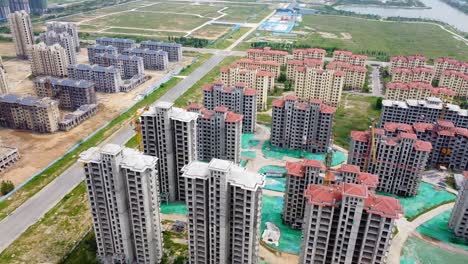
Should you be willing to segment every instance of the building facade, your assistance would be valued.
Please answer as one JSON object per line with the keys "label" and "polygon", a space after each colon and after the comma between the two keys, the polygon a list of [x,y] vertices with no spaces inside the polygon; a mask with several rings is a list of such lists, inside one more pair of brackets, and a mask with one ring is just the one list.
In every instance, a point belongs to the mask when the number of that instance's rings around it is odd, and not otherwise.
{"label": "building facade", "polygon": [[323,69],[324,63],[324,61],[322,60],[311,58],[307,58],[303,60],[296,59],[292,59],[288,60],[286,67],[286,76],[287,80],[290,80],[294,82],[296,77],[296,67],[309,68],[315,69],[318,70]]}
{"label": "building facade", "polygon": [[59,122],[59,130],[64,131],[68,131],[77,126],[97,113],[100,107],[96,104],[87,104],[85,105],[81,105],[79,108],[72,112],[64,115],[63,119]]}
{"label": "building facade", "polygon": [[466,239],[468,239],[468,171],[465,171],[463,175],[464,175],[464,179],[462,189],[459,191],[456,202],[451,214],[448,224],[450,229],[454,232],[456,236]]}
{"label": "building facade", "polygon": [[164,51],[160,50],[156,51],[147,49],[132,48],[134,49],[130,49],[124,50],[123,54],[125,55],[141,57],[143,59],[144,69],[151,70],[165,70],[168,68],[169,62],[168,57],[168,53]]}
{"label": "building facade", "polygon": [[451,70],[463,72],[463,73],[468,74],[468,62],[456,60],[456,59],[445,57],[440,57],[435,60],[435,64],[434,69],[435,67],[435,72],[434,79],[436,80],[440,80],[440,78],[443,72],[447,70]]}
{"label": "building facade", "polygon": [[330,146],[332,134],[332,124],[336,108],[324,104],[319,100],[301,101],[293,96],[287,96],[283,99],[273,100],[271,138],[271,145],[275,147],[302,150],[308,151],[314,153],[326,153]]}
{"label": "building facade", "polygon": [[130,79],[135,76],[144,76],[144,65],[143,58],[131,55],[116,55],[104,53],[99,53],[101,54],[96,54],[95,59],[96,64],[102,67],[106,67],[113,66],[120,72],[120,76],[124,79]]}
{"label": "building facade", "polygon": [[133,48],[137,47],[135,41],[131,39],[117,38],[102,37],[98,37],[96,40],[96,44],[98,45],[107,46],[112,46],[117,48],[118,52],[118,53],[122,53],[124,50]]}
{"label": "building facade", "polygon": [[9,93],[9,89],[7,79],[6,74],[4,69],[0,67],[0,95],[7,94]]}
{"label": "building facade", "polygon": [[317,48],[310,48],[306,49],[293,49],[292,53],[295,60],[314,59],[323,61],[325,57],[327,52],[323,49]]}
{"label": "building facade", "polygon": [[188,211],[189,263],[195,264],[224,263],[238,263],[253,264],[258,262],[262,200],[262,189],[265,184],[265,177],[260,174],[248,171],[244,168],[225,160],[213,159],[208,163],[196,161],[191,163],[183,168],[183,174],[186,184],[186,203]]}
{"label": "building facade", "polygon": [[273,61],[258,61],[246,58],[242,58],[231,65],[231,67],[248,68],[257,68],[261,70],[274,73],[276,78],[280,77],[281,69],[281,64],[277,62]]}
{"label": "building facade", "polygon": [[388,68],[389,73],[391,73],[393,68],[411,68],[426,67],[427,58],[425,56],[419,55],[410,55],[408,56],[394,56],[390,57],[390,64]]}
{"label": "building facade", "polygon": [[355,66],[360,66],[364,67],[368,59],[368,57],[364,55],[357,54],[353,54],[352,52],[340,50],[337,50],[333,52],[333,59],[336,61],[343,61]]}
{"label": "building facade", "polygon": [[45,43],[41,43],[30,46],[30,58],[32,74],[34,76],[45,75],[57,77],[64,77],[68,75],[67,69],[69,64],[67,54],[64,48],[57,44],[48,47]]}
{"label": "building facade", "polygon": [[76,64],[68,66],[68,75],[70,79],[92,81],[95,85],[95,89],[97,92],[110,93],[116,93],[121,91],[122,81],[120,73],[114,66],[103,67],[96,65]]}
{"label": "building facade", "polygon": [[17,148],[13,148],[2,146],[0,146],[0,172],[2,172],[14,165],[14,163],[20,159],[20,155]]}
{"label": "building facade", "polygon": [[140,48],[143,49],[147,49],[155,51],[159,51],[160,50],[164,51],[168,53],[168,58],[169,62],[176,62],[181,61],[183,57],[182,50],[182,46],[181,44],[173,43],[169,43],[153,41],[142,41],[140,44]]}
{"label": "building facade", "polygon": [[345,73],[344,88],[352,90],[361,90],[364,88],[366,77],[368,71],[366,67],[353,65],[349,63],[341,61],[333,61],[328,64],[326,68],[329,70],[342,71]]}
{"label": "building facade", "polygon": [[118,55],[118,51],[116,47],[112,46],[94,45],[90,45],[87,47],[88,55],[88,60],[90,64],[97,64],[96,60],[95,59],[96,55],[101,53],[105,53],[113,55]]}
{"label": "building facade", "polygon": [[423,82],[431,84],[434,77],[434,70],[430,68],[424,67],[418,67],[414,68],[393,68],[391,74],[392,78],[391,81],[394,82],[410,83],[411,82]]}
{"label": "building facade", "polygon": [[57,33],[53,31],[49,31],[45,33],[42,33],[40,36],[41,40],[48,46],[53,46],[51,45],[57,44],[64,48],[67,55],[68,60],[68,64],[76,64],[76,46],[73,37],[71,36],[67,33]]}
{"label": "building facade", "polygon": [[468,98],[468,73],[465,73],[461,71],[450,70],[446,70],[442,72],[439,83],[439,86],[445,87],[449,88],[454,91],[456,97],[467,100]]}
{"label": "building facade", "polygon": [[437,97],[444,100],[452,101],[456,93],[452,89],[445,87],[433,87],[430,83],[422,82],[412,82],[408,83],[394,82],[390,82],[386,84],[385,95],[385,99],[389,100],[393,100],[402,101],[410,99],[417,100],[424,100],[430,97]]}
{"label": "building facade", "polygon": [[29,0],[9,0],[10,11],[13,12],[20,11],[24,11],[29,14],[31,12],[29,4]]}
{"label": "building facade", "polygon": [[58,34],[62,33],[66,33],[71,36],[75,45],[75,48],[76,52],[80,52],[80,43],[78,33],[78,27],[77,25],[73,23],[65,22],[51,21],[53,22],[46,22],[47,31],[50,32],[55,32]]}
{"label": "building facade", "polygon": [[107,144],[100,148],[93,147],[80,154],[80,161],[83,165],[91,209],[94,229],[99,259],[104,263],[160,263],[163,253],[163,244],[161,224],[159,213],[159,207],[160,203],[158,193],[157,169],[156,171],[157,158],[141,154],[135,150],[112,144]]}
{"label": "building facade", "polygon": [[34,36],[32,30],[32,25],[31,20],[29,15],[26,11],[22,10],[22,11],[13,12],[8,15],[8,20],[10,27],[13,40],[15,44],[15,48],[17,57],[21,59],[28,59],[29,54],[28,47],[34,44]]}
{"label": "building facade", "polygon": [[264,47],[263,49],[257,48],[252,48],[247,50],[247,58],[258,61],[273,61],[278,63],[282,65],[286,65],[288,57],[288,52],[279,50],[274,50],[269,47]]}

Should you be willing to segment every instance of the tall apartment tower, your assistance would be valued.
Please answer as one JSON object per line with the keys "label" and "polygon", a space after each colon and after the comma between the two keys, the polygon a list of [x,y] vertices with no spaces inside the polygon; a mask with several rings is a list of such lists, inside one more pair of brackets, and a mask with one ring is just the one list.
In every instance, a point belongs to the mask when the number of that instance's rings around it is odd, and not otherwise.
{"label": "tall apartment tower", "polygon": [[87,80],[95,83],[95,91],[106,93],[116,93],[121,91],[122,80],[119,71],[113,66],[106,67],[102,67],[98,65],[77,64],[68,66],[68,72],[69,78],[79,80]]}
{"label": "tall apartment tower", "polygon": [[114,55],[118,55],[118,51],[116,47],[112,46],[94,45],[90,45],[87,47],[88,55],[88,60],[90,64],[95,64],[97,63],[95,59],[96,55],[101,53],[105,53]]}
{"label": "tall apartment tower", "polygon": [[96,40],[96,44],[106,46],[113,46],[117,48],[119,53],[122,53],[124,50],[133,48],[136,46],[135,41],[131,39],[117,38],[102,37],[98,37]]}
{"label": "tall apartment tower", "polygon": [[343,183],[338,185],[328,186],[312,184],[305,190],[306,208],[304,222],[302,246],[299,263],[304,264],[320,263],[325,264],[342,264],[363,263],[382,264],[386,262],[386,256],[392,237],[396,219],[400,218],[403,213],[403,209],[398,200],[391,197],[377,195],[364,184]]}
{"label": "tall apartment tower", "polygon": [[30,46],[30,58],[32,73],[32,75],[36,76],[43,75],[47,75],[57,77],[63,77],[67,76],[68,59],[67,54],[64,48],[57,44],[51,45],[53,46],[48,46],[44,43],[41,43]]}
{"label": "tall apartment tower", "polygon": [[147,49],[155,51],[161,50],[167,52],[168,54],[168,58],[169,62],[177,62],[182,60],[183,55],[182,50],[182,46],[181,44],[173,43],[169,43],[153,41],[149,40],[151,41],[142,41],[140,44],[140,48],[143,49]]}
{"label": "tall apartment tower", "polygon": [[9,14],[11,13],[9,4],[9,0],[0,0],[0,19],[5,20],[7,20]]}
{"label": "tall apartment tower", "polygon": [[189,252],[189,263],[194,264],[222,263],[226,264],[233,263],[241,263],[250,264],[257,263],[259,245],[262,201],[262,189],[266,183],[263,175],[251,172],[229,161],[217,159],[212,159],[210,163],[195,161],[183,168],[186,185],[186,203],[188,210]]}
{"label": "tall apartment tower", "polygon": [[85,179],[92,211],[92,215],[99,257],[104,263],[159,263],[162,257],[163,244],[159,211],[160,204],[158,191],[157,169],[156,171],[157,158],[141,154],[135,150],[112,144],[108,144],[100,148],[93,147],[80,154],[80,162],[84,164]]}
{"label": "tall apartment tower", "polygon": [[143,113],[141,117],[142,133],[142,138],[145,155],[157,156],[159,160],[158,165],[160,189],[163,199],[170,201],[185,200],[185,184],[184,179],[181,175],[181,169],[190,162],[197,159],[197,122],[198,114],[174,107],[172,103],[164,102],[158,102]]}
{"label": "tall apartment tower", "polygon": [[466,239],[468,239],[468,171],[463,172],[464,178],[463,185],[458,194],[456,202],[451,214],[449,222],[449,228],[454,232],[456,236]]}
{"label": "tall apartment tower", "polygon": [[16,54],[18,58],[23,59],[28,59],[28,47],[34,44],[34,36],[32,30],[32,25],[31,20],[29,15],[26,11],[22,10],[9,14],[8,19],[10,26],[13,39],[15,44]]}
{"label": "tall apartment tower", "polygon": [[216,82],[203,87],[203,99],[204,107],[211,110],[219,106],[226,106],[231,111],[243,115],[242,128],[243,133],[254,133],[256,125],[256,120],[257,112],[256,101],[257,95],[255,89],[247,88],[243,83],[239,83],[231,87],[223,85],[223,82]]}
{"label": "tall apartment tower", "polygon": [[3,68],[0,67],[0,95],[1,95],[9,93],[8,83],[7,80],[6,74]]}
{"label": "tall apartment tower", "polygon": [[80,51],[80,43],[78,33],[78,27],[76,24],[68,22],[61,22],[53,21],[51,22],[47,22],[46,25],[47,27],[47,31],[51,31],[55,32],[59,34],[62,33],[66,33],[70,35],[73,39],[75,46],[76,53]]}
{"label": "tall apartment tower", "polygon": [[[358,165],[361,170],[374,174],[379,175],[379,184],[376,190],[405,197],[416,196],[422,175],[432,149],[432,146],[430,142],[419,140],[415,133],[400,133],[396,138],[392,135],[385,135],[384,129],[375,129],[374,138],[374,144],[372,144],[372,136],[371,131],[351,131],[351,137],[350,148],[348,158],[348,164]],[[375,152],[375,160],[373,157]]]}
{"label": "tall apartment tower", "polygon": [[51,45],[57,44],[64,48],[67,56],[68,62],[69,65],[74,64],[76,64],[77,60],[76,59],[76,46],[73,37],[71,36],[67,33],[57,33],[53,31],[47,31],[49,32],[42,33],[40,36],[41,40],[48,46],[53,46]]}
{"label": "tall apartment tower", "polygon": [[9,0],[10,8],[11,12],[20,11],[24,11],[29,14],[30,12],[29,0]]}
{"label": "tall apartment tower", "polygon": [[242,123],[243,116],[229,111],[227,107],[218,106],[211,110],[205,109],[196,104],[191,104],[188,108],[189,111],[199,113],[197,133],[197,159],[203,161],[209,161],[214,158],[232,161],[236,163],[236,164],[240,162]]}
{"label": "tall apartment tower", "polygon": [[282,99],[273,100],[271,138],[271,145],[275,147],[303,150],[315,153],[325,153],[330,146],[330,140],[332,136],[332,124],[336,108],[324,104],[319,100],[313,100],[301,102],[295,96],[287,96]]}
{"label": "tall apartment tower", "polygon": [[278,50],[274,50],[269,47],[264,47],[263,49],[259,48],[252,48],[247,50],[247,58],[254,60],[261,61],[274,61],[281,64],[282,65],[286,65],[288,57],[288,52],[286,51]]}

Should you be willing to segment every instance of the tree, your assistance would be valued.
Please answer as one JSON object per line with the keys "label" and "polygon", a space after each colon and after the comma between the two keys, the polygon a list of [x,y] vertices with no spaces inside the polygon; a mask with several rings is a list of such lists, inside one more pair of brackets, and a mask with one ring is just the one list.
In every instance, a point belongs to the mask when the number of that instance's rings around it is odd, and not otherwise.
{"label": "tree", "polygon": [[6,181],[2,181],[0,188],[0,193],[3,195],[5,195],[9,193],[15,188],[14,184],[10,181],[8,180],[4,180]]}
{"label": "tree", "polygon": [[377,98],[377,99],[375,107],[377,110],[381,110],[383,105],[382,103],[383,99],[384,98],[381,97]]}
{"label": "tree", "polygon": [[286,74],[283,72],[281,72],[279,77],[278,78],[278,82],[283,83],[287,80],[286,78]]}

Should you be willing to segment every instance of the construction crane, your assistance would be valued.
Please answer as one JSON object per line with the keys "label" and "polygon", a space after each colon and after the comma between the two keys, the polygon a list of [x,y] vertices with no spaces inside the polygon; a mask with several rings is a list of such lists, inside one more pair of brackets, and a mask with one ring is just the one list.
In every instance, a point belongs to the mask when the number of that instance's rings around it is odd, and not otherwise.
{"label": "construction crane", "polygon": [[138,150],[141,152],[143,152],[144,148],[143,146],[142,135],[141,122],[140,117],[143,112],[149,109],[149,107],[148,105],[143,108],[136,111],[133,118],[134,130],[136,134],[136,138],[138,146]]}
{"label": "construction crane", "polygon": [[376,152],[375,133],[375,125],[377,121],[377,119],[375,118],[370,118],[371,124],[370,128],[371,132],[371,140],[370,144],[371,152],[370,152],[368,157],[364,159],[363,171],[366,172],[367,172],[368,167],[369,163],[369,159],[372,159],[372,162],[375,163],[376,159]]}
{"label": "construction crane", "polygon": [[439,120],[443,120],[445,117],[446,110],[448,102],[448,96],[446,93],[443,98],[442,107],[441,111],[439,115]]}

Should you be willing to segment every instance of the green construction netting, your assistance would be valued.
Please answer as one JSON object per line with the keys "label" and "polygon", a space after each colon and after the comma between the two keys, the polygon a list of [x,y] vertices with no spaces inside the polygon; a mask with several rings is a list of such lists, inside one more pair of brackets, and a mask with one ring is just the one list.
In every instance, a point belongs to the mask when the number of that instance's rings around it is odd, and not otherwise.
{"label": "green construction netting", "polygon": [[242,151],[241,153],[241,157],[252,158],[252,159],[256,158],[256,154],[255,151]]}
{"label": "green construction netting", "polygon": [[448,229],[448,223],[452,209],[444,212],[435,217],[418,227],[417,231],[424,235],[462,249],[468,250],[468,241],[462,238],[456,237],[452,231]]}
{"label": "green construction netting", "polygon": [[187,215],[188,213],[186,205],[184,202],[170,203],[161,202],[160,211],[163,214],[174,214]]}
{"label": "green construction netting", "polygon": [[264,174],[268,176],[269,173],[276,174],[282,174],[283,176],[285,175],[287,171],[284,167],[280,166],[270,165],[266,165],[268,166],[263,166],[258,172],[262,174]]}
{"label": "green construction netting", "polygon": [[418,193],[415,197],[411,197],[405,198],[395,196],[384,193],[378,193],[380,194],[397,198],[400,202],[404,209],[404,214],[406,218],[411,218],[426,210],[430,208],[438,205],[455,199],[457,197],[455,195],[441,189],[437,189],[432,185],[421,181],[419,188]]}
{"label": "green construction netting", "polygon": [[241,160],[240,162],[240,166],[243,167],[245,167],[247,164],[247,160]]}
{"label": "green construction netting", "polygon": [[243,149],[246,149],[254,147],[258,145],[259,143],[259,141],[254,139],[254,134],[252,133],[245,133],[247,134],[242,134],[241,145]]}
{"label": "green construction netting", "polygon": [[436,247],[421,239],[414,237],[409,237],[404,246],[402,254],[400,261],[401,264],[467,264],[467,256],[462,254],[456,253],[449,251]]}
{"label": "green construction netting", "polygon": [[[262,147],[262,152],[265,158],[283,159],[284,156],[287,156],[295,158],[304,158],[308,159],[324,161],[325,159],[325,154],[316,154],[301,150],[294,150],[282,148],[272,147],[270,141],[265,141]],[[333,154],[332,161],[332,166],[336,166],[346,161],[346,157],[344,153],[336,150]]]}
{"label": "green construction netting", "polygon": [[[267,166],[262,167],[258,172],[267,176],[266,178],[266,182],[265,189],[274,191],[283,192],[285,191],[286,184],[286,180],[285,175],[287,171],[284,167],[271,165],[267,165]],[[281,177],[276,176],[281,175]],[[275,176],[271,176],[271,175],[275,175]]]}
{"label": "green construction netting", "polygon": [[282,223],[281,215],[283,211],[283,198],[273,196],[263,195],[262,212],[261,228],[261,232],[260,237],[261,237],[265,228],[265,222],[273,222],[280,228],[281,234],[278,247],[270,243],[269,246],[277,250],[293,254],[299,254],[300,250],[301,242],[301,231],[292,229],[288,226]]}

